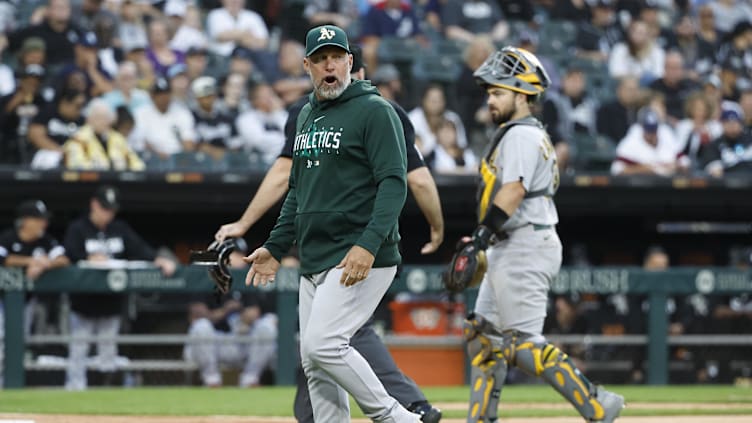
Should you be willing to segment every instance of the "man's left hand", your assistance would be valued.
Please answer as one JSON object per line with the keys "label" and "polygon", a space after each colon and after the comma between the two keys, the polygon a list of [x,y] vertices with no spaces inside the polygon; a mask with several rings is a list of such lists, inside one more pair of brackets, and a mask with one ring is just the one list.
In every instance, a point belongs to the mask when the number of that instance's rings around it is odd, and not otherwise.
{"label": "man's left hand", "polygon": [[338,269],[344,269],[340,279],[340,283],[346,286],[351,286],[358,282],[363,280],[367,277],[375,259],[375,257],[367,250],[359,246],[355,245],[348,252],[341,262],[335,267]]}
{"label": "man's left hand", "polygon": [[177,267],[176,262],[168,258],[164,257],[156,257],[154,260],[154,264],[160,269],[163,276],[168,277],[172,276],[175,272]]}

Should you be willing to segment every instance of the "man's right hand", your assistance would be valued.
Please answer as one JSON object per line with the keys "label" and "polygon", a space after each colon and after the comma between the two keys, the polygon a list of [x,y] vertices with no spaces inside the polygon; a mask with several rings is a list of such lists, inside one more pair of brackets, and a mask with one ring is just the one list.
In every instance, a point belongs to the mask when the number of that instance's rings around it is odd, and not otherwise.
{"label": "man's right hand", "polygon": [[215,234],[215,240],[221,243],[227,238],[236,238],[243,237],[248,229],[248,225],[239,220],[232,223],[222,225],[219,229]]}
{"label": "man's right hand", "polygon": [[265,285],[266,284],[274,281],[277,272],[280,266],[280,264],[271,254],[268,249],[261,247],[255,250],[252,254],[244,258],[245,263],[251,264],[251,267],[247,274],[245,282],[247,286],[253,284],[253,286]]}
{"label": "man's right hand", "polygon": [[430,229],[430,234],[431,240],[422,247],[421,252],[422,255],[430,254],[436,252],[443,241],[444,233],[443,228],[432,227]]}

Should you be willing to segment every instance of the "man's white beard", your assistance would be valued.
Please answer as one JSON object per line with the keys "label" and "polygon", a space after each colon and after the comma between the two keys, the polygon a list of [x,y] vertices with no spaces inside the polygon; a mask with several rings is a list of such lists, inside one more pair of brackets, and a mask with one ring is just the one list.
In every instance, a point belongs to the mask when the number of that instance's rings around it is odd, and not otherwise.
{"label": "man's white beard", "polygon": [[329,86],[322,80],[320,84],[316,87],[316,91],[320,99],[325,100],[330,100],[335,99],[340,96],[351,82],[351,77],[348,73],[344,82],[339,81],[333,86]]}

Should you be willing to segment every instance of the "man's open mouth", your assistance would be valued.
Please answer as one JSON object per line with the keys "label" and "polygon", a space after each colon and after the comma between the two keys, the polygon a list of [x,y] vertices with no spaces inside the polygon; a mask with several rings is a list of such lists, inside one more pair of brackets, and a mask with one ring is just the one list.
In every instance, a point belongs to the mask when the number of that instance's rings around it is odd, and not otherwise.
{"label": "man's open mouth", "polygon": [[332,85],[336,83],[337,82],[337,78],[334,76],[328,76],[324,78],[324,82],[329,85]]}

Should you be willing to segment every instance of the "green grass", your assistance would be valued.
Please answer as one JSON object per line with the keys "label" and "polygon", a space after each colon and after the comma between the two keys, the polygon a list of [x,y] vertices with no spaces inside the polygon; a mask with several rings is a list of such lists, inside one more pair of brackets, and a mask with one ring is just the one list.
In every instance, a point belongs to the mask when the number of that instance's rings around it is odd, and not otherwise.
{"label": "green grass", "polygon": [[[193,388],[90,389],[84,392],[69,392],[59,389],[29,389],[0,391],[0,413],[78,414],[151,415],[235,415],[292,416],[293,387],[272,387],[253,389],[224,388],[220,389]],[[734,414],[752,415],[752,389],[727,386],[671,386],[667,387],[620,386],[611,388],[626,396],[628,402],[652,403],[656,407],[628,409],[622,415],[683,415],[698,414],[711,415]],[[572,416],[576,413],[571,408],[539,410],[534,405],[542,403],[564,404],[564,400],[548,386],[510,386],[503,389],[500,415],[507,417],[547,416]],[[460,402],[468,400],[468,387],[424,388],[425,395],[434,402]],[[715,403],[719,404],[718,409],[661,409],[661,403]],[[505,403],[530,404],[530,408],[503,409]],[[461,417],[466,413],[462,410],[445,410],[446,417]],[[722,403],[736,403],[743,406],[728,410],[723,408]],[[359,410],[353,405],[353,414],[360,416]]]}

